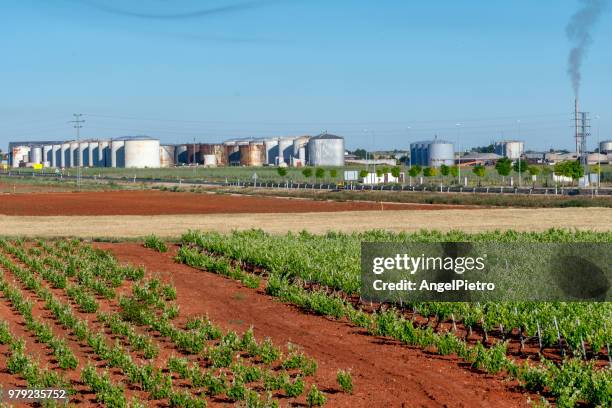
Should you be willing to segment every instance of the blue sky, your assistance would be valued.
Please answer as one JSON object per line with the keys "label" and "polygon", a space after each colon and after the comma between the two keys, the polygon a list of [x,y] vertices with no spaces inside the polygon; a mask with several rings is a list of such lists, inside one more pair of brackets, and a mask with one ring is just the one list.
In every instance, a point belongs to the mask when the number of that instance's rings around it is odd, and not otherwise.
{"label": "blue sky", "polygon": [[[150,19],[109,12],[109,8],[145,14],[178,14],[240,3],[240,0],[181,1],[161,0],[3,0],[0,15],[0,145],[4,150],[9,140],[71,139],[75,133],[68,123],[73,113],[84,113],[83,137],[110,137],[135,134],[155,135],[165,142],[218,141],[235,137],[315,134],[324,130],[347,137],[347,147],[406,148],[410,142],[439,136],[466,146],[483,145],[500,138],[521,138],[527,141],[527,148],[572,147],[571,118],[573,95],[565,64],[570,47],[564,29],[579,2],[572,0],[513,1],[281,0],[252,3],[251,7],[191,18]],[[612,13],[608,10],[593,31],[594,41],[583,68],[582,107],[593,115],[592,148],[599,132],[601,139],[612,138],[612,49],[606,41],[612,38]]]}

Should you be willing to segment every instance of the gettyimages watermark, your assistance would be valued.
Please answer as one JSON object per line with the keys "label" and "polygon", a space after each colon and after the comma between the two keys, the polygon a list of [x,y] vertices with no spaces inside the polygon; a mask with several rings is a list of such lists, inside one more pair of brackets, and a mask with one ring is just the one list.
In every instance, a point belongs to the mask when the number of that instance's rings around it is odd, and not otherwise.
{"label": "gettyimages watermark", "polygon": [[419,301],[612,301],[612,243],[515,243],[493,242],[474,243],[460,242],[438,243],[371,243],[363,242],[361,248],[362,298],[366,300],[401,303]]}

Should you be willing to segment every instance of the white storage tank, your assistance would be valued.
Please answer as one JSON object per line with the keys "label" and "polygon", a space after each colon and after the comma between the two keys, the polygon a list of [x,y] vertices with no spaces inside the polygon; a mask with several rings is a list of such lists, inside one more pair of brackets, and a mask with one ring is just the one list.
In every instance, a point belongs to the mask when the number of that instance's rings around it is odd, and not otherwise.
{"label": "white storage tank", "polygon": [[124,138],[124,152],[125,168],[160,168],[160,157],[159,153],[160,147],[160,140],[144,136],[136,136],[132,137]]}
{"label": "white storage tank", "polygon": [[213,154],[205,154],[203,157],[203,162],[204,166],[209,167],[216,167],[217,165],[217,156]]}
{"label": "white storage tank", "polygon": [[[343,137],[338,136],[326,133],[311,138],[308,142],[308,161],[311,166],[344,166],[345,141]],[[298,157],[302,163],[305,163],[306,158],[306,154],[301,152],[301,149],[298,153]]]}
{"label": "white storage tank", "polygon": [[175,154],[175,145],[160,145],[160,167],[171,167],[175,164],[174,160]]}
{"label": "white storage tank", "polygon": [[293,156],[293,138],[278,138],[278,161],[274,164],[279,164],[284,163],[288,165],[290,164],[291,157]]}
{"label": "white storage tank", "polygon": [[87,156],[87,163],[86,163],[88,167],[97,167],[98,165],[98,156],[99,142],[97,141],[90,141],[88,145]]}
{"label": "white storage tank", "polygon": [[89,148],[89,143],[87,142],[81,142],[79,143],[78,156],[78,163],[79,167],[84,167],[88,166],[89,162],[88,152]]}
{"label": "white storage tank", "polygon": [[53,151],[53,146],[51,145],[43,145],[42,150],[42,158],[44,167],[49,167],[51,166]]}
{"label": "white storage tank", "polygon": [[524,151],[524,142],[520,141],[512,140],[506,140],[506,141],[495,142],[495,153],[513,160],[519,159]]}
{"label": "white storage tank", "polygon": [[69,167],[77,167],[79,163],[79,143],[77,142],[71,142],[70,145],[70,158]]}
{"label": "white storage tank", "polygon": [[266,163],[269,165],[274,165],[278,162],[279,154],[279,143],[278,139],[265,139],[264,142],[266,154]]}
{"label": "white storage tank", "polygon": [[98,144],[98,158],[97,162],[99,167],[110,167],[110,142],[108,141],[100,141]]}
{"label": "white storage tank", "polygon": [[71,163],[71,143],[64,143],[61,145],[60,160],[60,166],[63,168],[70,167]]}
{"label": "white storage tank", "polygon": [[114,168],[121,167],[119,168],[125,167],[124,140],[113,140],[111,143],[111,167]]}
{"label": "white storage tank", "polygon": [[612,153],[612,140],[608,140],[600,142],[599,151],[600,153],[605,154]]}
{"label": "white storage tank", "polygon": [[21,162],[25,163],[29,160],[30,148],[29,146],[14,146],[11,151],[12,162],[11,163],[13,168],[19,168]]}
{"label": "white storage tank", "polygon": [[34,164],[41,164],[43,160],[42,157],[42,147],[40,146],[32,146],[30,150],[29,158],[28,162]]}
{"label": "white storage tank", "polygon": [[59,167],[59,165],[61,162],[61,145],[57,144],[53,145],[52,145],[51,166],[51,167],[55,168]]}
{"label": "white storage tank", "polygon": [[454,145],[450,142],[439,140],[433,140],[427,147],[427,152],[428,158],[427,165],[430,167],[439,167],[443,165],[451,166],[454,165],[455,159]]}

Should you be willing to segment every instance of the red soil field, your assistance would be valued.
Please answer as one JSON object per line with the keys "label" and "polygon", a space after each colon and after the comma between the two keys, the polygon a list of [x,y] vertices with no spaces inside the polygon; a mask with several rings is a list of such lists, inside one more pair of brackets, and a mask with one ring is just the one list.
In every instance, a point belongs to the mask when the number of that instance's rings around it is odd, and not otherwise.
{"label": "red soil field", "polygon": [[[453,356],[440,356],[403,345],[389,339],[370,336],[345,321],[337,321],[303,312],[293,306],[281,303],[264,293],[263,289],[249,289],[232,280],[176,263],[172,259],[176,249],[164,255],[148,249],[137,243],[122,243],[118,244],[96,243],[97,247],[112,251],[120,262],[146,266],[148,274],[170,282],[176,287],[182,316],[207,315],[223,329],[243,332],[253,325],[257,338],[270,337],[278,346],[290,342],[303,348],[306,354],[317,360],[319,367],[315,380],[327,394],[329,407],[527,407],[529,395],[520,391],[517,382],[474,371],[466,364]],[[337,392],[336,373],[339,368],[351,369],[355,388],[353,396]]]}
{"label": "red soil field", "polygon": [[456,206],[360,202],[339,202],[233,195],[162,192],[163,191],[108,191],[104,192],[0,194],[0,214],[18,216],[103,215],[160,215],[183,214],[260,213],[285,213],[390,210],[433,210],[466,208],[461,206]]}

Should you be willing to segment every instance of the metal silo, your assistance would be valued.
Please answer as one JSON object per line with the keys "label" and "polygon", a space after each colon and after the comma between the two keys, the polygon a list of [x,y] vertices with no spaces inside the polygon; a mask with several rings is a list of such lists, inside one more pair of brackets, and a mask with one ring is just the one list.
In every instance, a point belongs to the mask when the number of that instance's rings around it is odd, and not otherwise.
{"label": "metal silo", "polygon": [[160,155],[160,167],[170,167],[174,165],[175,147],[174,145],[162,145],[161,144],[159,153]]}
{"label": "metal silo", "polygon": [[519,159],[524,151],[524,142],[520,141],[510,140],[495,142],[495,153],[513,160]]}
{"label": "metal silo", "polygon": [[175,164],[178,165],[182,164],[186,164],[188,163],[187,150],[187,145],[176,145],[175,148]]}
{"label": "metal silo", "polygon": [[209,167],[216,167],[217,165],[217,156],[213,154],[204,154],[203,158],[203,162],[204,166]]}
{"label": "metal silo", "polygon": [[240,153],[239,144],[234,141],[227,141],[223,143],[224,147],[224,157],[225,161],[229,166],[236,165],[240,165]]}
{"label": "metal silo", "polygon": [[78,154],[78,165],[81,167],[85,167],[89,165],[89,159],[88,155],[89,151],[89,142],[81,142],[79,143]]}
{"label": "metal silo", "polygon": [[160,168],[160,140],[144,136],[137,136],[124,138],[124,166],[127,168]]}
{"label": "metal silo", "polygon": [[98,155],[97,166],[102,167],[110,167],[111,163],[110,143],[109,141],[100,141],[98,144]]}
{"label": "metal silo", "polygon": [[600,142],[599,151],[601,153],[607,154],[608,153],[612,153],[612,140],[608,140]]}
{"label": "metal silo", "polygon": [[42,162],[42,147],[40,146],[32,146],[30,150],[28,162],[34,164],[41,164]]}
{"label": "metal silo", "polygon": [[311,166],[344,166],[344,155],[345,151],[344,138],[338,136],[325,133],[311,138],[308,143],[308,160]]}
{"label": "metal silo", "polygon": [[428,150],[428,160],[427,165],[431,167],[439,167],[444,164],[445,165],[450,166],[454,165],[454,160],[455,154],[454,149],[454,145],[450,142],[439,140],[435,140],[430,142],[427,148]]}
{"label": "metal silo", "polygon": [[79,162],[78,161],[79,143],[77,142],[71,142],[70,145],[70,152],[69,159],[70,159],[69,163],[69,167],[77,167]]}
{"label": "metal silo", "polygon": [[11,163],[14,168],[20,167],[21,162],[25,163],[29,160],[30,148],[29,146],[13,146],[11,150],[11,155],[12,159]]}
{"label": "metal silo", "polygon": [[305,147],[306,147],[310,138],[311,137],[305,136],[301,136],[296,138],[293,140],[293,148],[292,157],[299,159],[299,154],[300,148]]}
{"label": "metal silo", "polygon": [[266,156],[266,161],[265,159],[266,164],[270,165],[274,165],[278,162],[279,156],[279,143],[278,139],[266,139],[264,141]]}
{"label": "metal silo", "polygon": [[120,167],[125,167],[125,148],[123,140],[112,140],[111,145],[111,167],[115,168]]}
{"label": "metal silo", "polygon": [[61,145],[60,156],[60,167],[65,168],[70,166],[71,164],[71,143],[64,143]]}
{"label": "metal silo", "polygon": [[59,167],[59,166],[61,162],[61,145],[57,144],[52,146],[51,163],[51,167],[55,168]]}
{"label": "metal silo", "polygon": [[282,164],[280,163],[290,164],[291,158],[293,155],[293,144],[294,138],[278,138],[278,162],[274,164]]}
{"label": "metal silo", "polygon": [[187,150],[188,164],[197,164],[201,162],[200,157],[200,144],[195,143],[197,144],[187,144]]}
{"label": "metal silo", "polygon": [[51,145],[43,145],[42,150],[42,160],[43,164],[47,167],[50,167],[51,165],[53,153],[53,146]]}
{"label": "metal silo", "polygon": [[250,142],[239,146],[240,158],[240,165],[245,166],[262,166],[265,160],[265,146],[263,142],[255,141]]}
{"label": "metal silo", "polygon": [[211,155],[215,156],[215,165],[220,165],[220,166],[225,164],[225,150],[223,144],[201,144],[200,147],[200,154],[202,157],[202,162],[206,165],[206,161],[204,160],[204,156]]}
{"label": "metal silo", "polygon": [[98,156],[99,142],[95,141],[90,141],[88,145],[87,154],[87,159],[86,164],[89,168],[90,167],[98,166]]}

